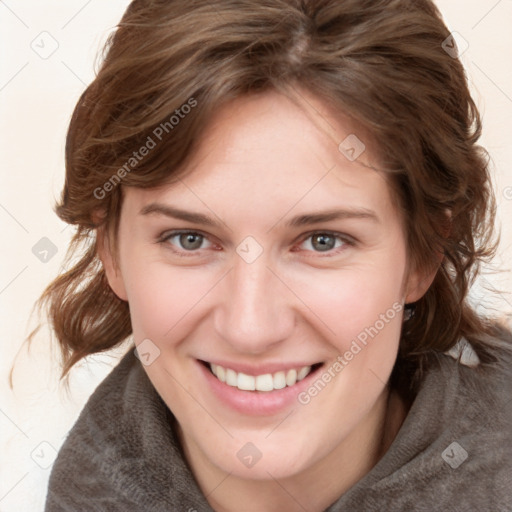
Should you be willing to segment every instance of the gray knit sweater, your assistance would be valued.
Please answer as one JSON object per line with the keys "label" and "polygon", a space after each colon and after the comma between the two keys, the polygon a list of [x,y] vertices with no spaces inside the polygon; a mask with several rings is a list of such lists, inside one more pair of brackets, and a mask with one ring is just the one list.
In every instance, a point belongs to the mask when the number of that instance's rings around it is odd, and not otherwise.
{"label": "gray knit sweater", "polygon": [[[328,508],[328,512],[355,511],[444,511],[512,512],[512,388],[511,371],[467,367],[446,354],[441,354],[429,368],[400,431],[387,452],[370,472]],[[108,511],[131,512],[212,511],[184,459],[176,435],[173,416],[153,387],[131,350],[93,393],[61,449],[52,469],[45,512],[70,511],[77,512]]]}

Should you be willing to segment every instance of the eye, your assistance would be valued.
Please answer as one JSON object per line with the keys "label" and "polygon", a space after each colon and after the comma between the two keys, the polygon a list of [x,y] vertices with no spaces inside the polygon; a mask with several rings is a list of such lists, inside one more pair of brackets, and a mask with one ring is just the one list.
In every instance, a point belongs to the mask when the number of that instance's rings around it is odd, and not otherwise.
{"label": "eye", "polygon": [[[196,252],[200,249],[210,248],[211,244],[203,234],[192,231],[181,231],[179,232],[172,232],[165,235],[160,239],[160,242],[169,244],[176,247],[178,250],[189,252]],[[205,241],[208,245],[204,246]]]}
{"label": "eye", "polygon": [[336,253],[335,249],[339,249],[347,245],[354,245],[354,242],[348,236],[327,232],[317,232],[307,236],[301,243],[301,248],[309,251],[326,253],[332,251]]}

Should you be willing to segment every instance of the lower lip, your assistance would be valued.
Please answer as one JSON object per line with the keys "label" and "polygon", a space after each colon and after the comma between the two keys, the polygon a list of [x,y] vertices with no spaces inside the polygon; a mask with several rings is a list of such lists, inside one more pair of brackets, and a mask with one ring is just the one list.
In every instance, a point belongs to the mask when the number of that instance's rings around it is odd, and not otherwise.
{"label": "lower lip", "polygon": [[244,391],[232,386],[226,384],[217,379],[203,363],[197,361],[200,370],[207,382],[208,386],[216,397],[224,404],[240,413],[255,416],[268,416],[276,414],[284,410],[297,403],[297,396],[302,392],[309,387],[310,383],[317,375],[321,367],[319,367],[293,386],[268,392],[254,391]]}

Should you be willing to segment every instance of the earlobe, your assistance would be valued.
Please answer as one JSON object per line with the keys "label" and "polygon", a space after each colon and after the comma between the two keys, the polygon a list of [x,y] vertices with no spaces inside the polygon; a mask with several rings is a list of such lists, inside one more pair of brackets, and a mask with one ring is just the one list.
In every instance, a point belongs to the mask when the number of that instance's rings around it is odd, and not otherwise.
{"label": "earlobe", "polygon": [[113,292],[122,300],[127,301],[128,299],[121,271],[112,254],[108,236],[103,228],[98,228],[96,231],[97,238],[96,243],[97,254],[102,263],[109,285]]}

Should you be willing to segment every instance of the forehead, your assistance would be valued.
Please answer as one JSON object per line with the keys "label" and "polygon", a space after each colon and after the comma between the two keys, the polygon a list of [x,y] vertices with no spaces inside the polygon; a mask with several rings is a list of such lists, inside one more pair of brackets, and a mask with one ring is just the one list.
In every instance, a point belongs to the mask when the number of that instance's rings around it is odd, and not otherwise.
{"label": "forehead", "polygon": [[320,100],[303,92],[295,101],[277,92],[269,92],[262,94],[242,97],[228,103],[218,110],[206,127],[201,140],[178,180],[152,190],[130,189],[127,194],[135,207],[142,208],[150,201],[181,201],[180,206],[191,205],[202,210],[210,209],[215,212],[235,208],[240,219],[246,217],[249,222],[254,222],[254,213],[264,214],[260,209],[265,208],[269,222],[282,218],[291,211],[341,207],[378,210],[382,216],[391,215],[393,201],[385,175],[373,169],[376,164],[367,136],[341,115],[333,112]]}

